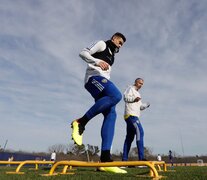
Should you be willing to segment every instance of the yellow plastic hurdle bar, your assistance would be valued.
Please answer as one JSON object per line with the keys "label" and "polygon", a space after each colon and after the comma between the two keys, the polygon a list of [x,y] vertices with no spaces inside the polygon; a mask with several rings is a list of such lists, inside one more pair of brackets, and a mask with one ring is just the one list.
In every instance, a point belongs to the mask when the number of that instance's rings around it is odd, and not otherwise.
{"label": "yellow plastic hurdle bar", "polygon": [[[38,165],[41,164],[54,164],[54,161],[46,161],[32,160],[27,160],[25,161],[18,161],[20,162],[18,166],[17,167],[15,172],[6,172],[6,174],[24,174],[24,172],[21,172],[20,169],[26,164],[35,164],[35,169],[37,170],[38,169]],[[15,162],[14,160],[13,162]]]}
{"label": "yellow plastic hurdle bar", "polygon": [[67,168],[68,166],[85,167],[109,167],[118,166],[116,167],[125,166],[146,166],[150,168],[150,172],[149,176],[158,179],[162,177],[163,176],[159,176],[157,171],[154,165],[157,163],[155,162],[153,163],[149,161],[123,161],[105,162],[104,163],[98,162],[93,162],[75,161],[58,161],[60,162],[56,162],[51,168],[49,172],[49,174],[43,174],[43,176],[50,176],[57,175],[57,173],[55,173],[56,168],[61,165],[65,165],[64,166],[63,170],[61,174],[66,174]]}
{"label": "yellow plastic hurdle bar", "polygon": [[[148,161],[154,165],[154,167],[157,167],[159,172],[164,171],[166,172],[167,170],[167,166],[165,162],[166,161]],[[63,172],[59,174],[75,174],[71,172],[69,173],[67,173],[68,168],[69,166],[69,171],[72,171],[77,170],[71,167],[73,166],[65,165],[62,171]],[[163,170],[161,168],[161,166],[163,166]]]}
{"label": "yellow plastic hurdle bar", "polygon": [[17,165],[23,162],[24,161],[0,161],[0,164],[10,165],[9,164]]}
{"label": "yellow plastic hurdle bar", "polygon": [[[163,171],[167,171],[167,166],[165,162],[166,161],[150,161],[153,165],[158,167],[158,171]],[[160,165],[164,166],[163,167],[163,170],[161,169]]]}

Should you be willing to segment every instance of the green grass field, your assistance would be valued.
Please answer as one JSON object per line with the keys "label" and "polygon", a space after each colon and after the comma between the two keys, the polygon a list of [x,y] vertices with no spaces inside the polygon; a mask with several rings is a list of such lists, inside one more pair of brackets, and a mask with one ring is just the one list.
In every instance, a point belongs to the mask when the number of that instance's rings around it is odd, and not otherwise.
{"label": "green grass field", "polygon": [[[33,170],[29,170],[28,166],[23,168],[20,170],[26,173],[22,175],[7,174],[4,172],[9,171],[15,171],[16,167],[10,167],[0,166],[0,180],[20,180],[41,179],[45,179],[52,180],[50,179],[64,180],[68,179],[69,180],[90,180],[92,179],[97,180],[101,179],[114,180],[122,180],[129,179],[127,180],[136,179],[140,180],[145,179],[153,179],[148,176],[149,172],[149,168],[127,168],[125,169],[129,172],[126,174],[117,174],[102,172],[98,172],[93,168],[77,168],[74,175],[60,175],[47,177],[43,177],[39,174],[48,174],[50,170],[46,167],[40,167],[37,171]],[[187,166],[185,167],[174,167],[174,169],[168,167],[169,172],[168,170],[167,172],[159,172],[158,171],[159,175],[166,177],[162,179],[177,180],[207,180],[207,166],[199,167],[195,167]],[[62,171],[61,167],[57,170]],[[171,170],[176,170],[174,171],[170,171]]]}

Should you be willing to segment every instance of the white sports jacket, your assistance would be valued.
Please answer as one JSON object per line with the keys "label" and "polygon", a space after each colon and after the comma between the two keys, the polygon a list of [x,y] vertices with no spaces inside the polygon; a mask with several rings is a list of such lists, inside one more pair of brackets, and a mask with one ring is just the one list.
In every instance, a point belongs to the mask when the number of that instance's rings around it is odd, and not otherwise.
{"label": "white sports jacket", "polygon": [[124,95],[125,107],[125,111],[124,115],[125,119],[129,116],[131,115],[134,116],[140,117],[140,110],[141,112],[140,107],[142,106],[142,102],[140,99],[138,102],[134,102],[135,98],[137,97],[141,98],[141,95],[140,94],[136,89],[134,85],[132,87],[132,85],[130,86],[125,90]]}

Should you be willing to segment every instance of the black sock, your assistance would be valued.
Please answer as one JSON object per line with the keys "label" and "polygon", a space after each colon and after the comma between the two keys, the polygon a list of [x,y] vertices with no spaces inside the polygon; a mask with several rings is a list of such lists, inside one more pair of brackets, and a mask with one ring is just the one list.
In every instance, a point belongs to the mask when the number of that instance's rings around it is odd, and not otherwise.
{"label": "black sock", "polygon": [[85,126],[88,122],[89,120],[85,114],[84,116],[79,119],[78,118],[78,123],[80,123],[84,128]]}
{"label": "black sock", "polygon": [[101,157],[100,158],[101,162],[113,162],[113,160],[111,158],[110,150],[104,150],[102,151],[101,152]]}

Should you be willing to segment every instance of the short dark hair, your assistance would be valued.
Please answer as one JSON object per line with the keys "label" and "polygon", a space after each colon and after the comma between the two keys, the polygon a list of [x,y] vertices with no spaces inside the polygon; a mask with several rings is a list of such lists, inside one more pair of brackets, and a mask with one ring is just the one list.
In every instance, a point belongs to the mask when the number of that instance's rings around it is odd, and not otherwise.
{"label": "short dark hair", "polygon": [[115,36],[121,37],[125,43],[126,40],[126,37],[121,33],[120,32],[116,32],[111,38],[111,39]]}
{"label": "short dark hair", "polygon": [[143,78],[136,78],[135,81],[135,83],[139,80],[145,81],[144,80]]}

